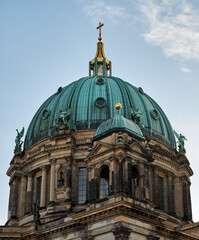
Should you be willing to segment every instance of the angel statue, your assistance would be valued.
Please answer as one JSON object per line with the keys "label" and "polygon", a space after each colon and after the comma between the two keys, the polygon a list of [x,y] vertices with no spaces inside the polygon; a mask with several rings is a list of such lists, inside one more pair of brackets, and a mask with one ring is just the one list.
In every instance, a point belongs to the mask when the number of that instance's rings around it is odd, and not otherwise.
{"label": "angel statue", "polygon": [[140,124],[140,120],[142,113],[139,109],[133,110],[131,107],[130,111],[134,121],[136,124]]}
{"label": "angel statue", "polygon": [[70,109],[68,109],[65,111],[60,110],[59,116],[56,122],[57,127],[59,127],[61,125],[67,125],[65,126],[69,127],[69,123],[70,123],[67,119],[70,114]]}
{"label": "angel statue", "polygon": [[174,131],[176,138],[177,136],[178,141],[177,144],[178,142],[178,147],[179,151],[186,151],[184,147],[184,141],[188,139],[184,138],[186,137],[181,134],[178,134],[178,133]]}
{"label": "angel statue", "polygon": [[19,129],[16,129],[17,133],[17,135],[15,139],[15,145],[16,143],[15,150],[16,151],[21,151],[21,146],[22,148],[23,141],[21,141],[22,136],[23,138],[24,132],[24,126],[20,133],[18,130]]}

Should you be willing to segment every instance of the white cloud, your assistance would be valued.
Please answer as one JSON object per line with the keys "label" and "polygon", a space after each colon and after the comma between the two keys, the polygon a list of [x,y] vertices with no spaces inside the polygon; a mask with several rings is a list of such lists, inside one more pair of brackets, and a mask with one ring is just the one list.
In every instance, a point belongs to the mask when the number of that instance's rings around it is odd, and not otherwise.
{"label": "white cloud", "polygon": [[182,68],[181,66],[181,71],[185,73],[190,73],[191,71],[192,70],[188,68],[183,66]]}
{"label": "white cloud", "polygon": [[[163,50],[166,56],[171,57],[178,57],[183,60],[195,59],[199,61],[199,11],[194,9],[192,5],[185,0],[138,0],[138,7],[144,17],[146,27],[143,35],[144,39],[148,42],[160,46]],[[188,69],[184,68],[186,73]]]}
{"label": "white cloud", "polygon": [[103,20],[105,17],[113,22],[117,22],[119,20],[128,18],[130,16],[123,7],[117,6],[114,4],[111,5],[106,2],[107,1],[101,0],[94,0],[90,1],[85,1],[86,3],[82,10],[83,12],[86,16],[91,18],[95,22]]}

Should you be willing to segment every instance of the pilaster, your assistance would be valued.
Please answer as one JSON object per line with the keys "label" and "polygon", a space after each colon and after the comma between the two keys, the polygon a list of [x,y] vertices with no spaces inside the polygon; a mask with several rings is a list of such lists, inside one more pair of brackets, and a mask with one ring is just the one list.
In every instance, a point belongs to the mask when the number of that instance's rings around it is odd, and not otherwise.
{"label": "pilaster", "polygon": [[28,214],[32,212],[32,192],[33,178],[33,174],[31,173],[29,173],[28,176],[27,188],[26,195],[26,201],[25,210],[25,214]]}
{"label": "pilaster", "polygon": [[47,178],[47,168],[48,167],[44,166],[42,168],[42,174],[41,187],[41,191],[40,204],[40,208],[45,208],[46,204],[46,194]]}
{"label": "pilaster", "polygon": [[26,176],[22,176],[21,178],[21,182],[20,197],[20,202],[18,206],[19,206],[19,214],[20,218],[22,216],[24,216],[25,212],[26,195],[26,190],[27,178]]}
{"label": "pilaster", "polygon": [[17,215],[18,199],[18,190],[19,178],[18,176],[14,176],[13,181],[13,187],[11,199],[11,219],[17,219]]}
{"label": "pilaster", "polygon": [[51,165],[50,174],[50,204],[53,204],[55,201],[55,173],[56,159],[51,159],[50,161]]}
{"label": "pilaster", "polygon": [[173,175],[174,174],[170,173],[168,175],[168,188],[169,204],[169,213],[171,214],[175,214],[175,209],[174,194],[173,179]]}
{"label": "pilaster", "polygon": [[175,177],[174,182],[174,190],[175,206],[175,211],[178,217],[182,218],[183,216],[183,203],[182,188],[182,181],[179,177]]}

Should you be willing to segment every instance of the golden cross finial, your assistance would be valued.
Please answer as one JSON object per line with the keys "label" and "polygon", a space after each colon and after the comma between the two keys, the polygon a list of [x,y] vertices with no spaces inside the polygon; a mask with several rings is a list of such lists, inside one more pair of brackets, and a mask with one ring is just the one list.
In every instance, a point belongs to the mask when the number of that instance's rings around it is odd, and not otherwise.
{"label": "golden cross finial", "polygon": [[101,27],[105,25],[104,24],[100,22],[99,21],[99,26],[96,28],[99,29],[99,35],[98,40],[101,41],[102,40],[101,33]]}

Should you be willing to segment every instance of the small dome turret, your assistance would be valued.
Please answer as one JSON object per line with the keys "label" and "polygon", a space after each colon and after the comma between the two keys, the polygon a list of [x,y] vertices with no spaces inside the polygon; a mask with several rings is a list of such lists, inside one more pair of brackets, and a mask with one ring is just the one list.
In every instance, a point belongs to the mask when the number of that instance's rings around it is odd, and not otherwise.
{"label": "small dome turret", "polygon": [[136,138],[140,140],[145,140],[144,136],[143,136],[142,132],[138,126],[133,121],[129,120],[118,114],[111,119],[110,119],[102,123],[98,128],[93,139],[95,141],[107,136],[113,133],[114,132],[126,132],[131,136]]}

